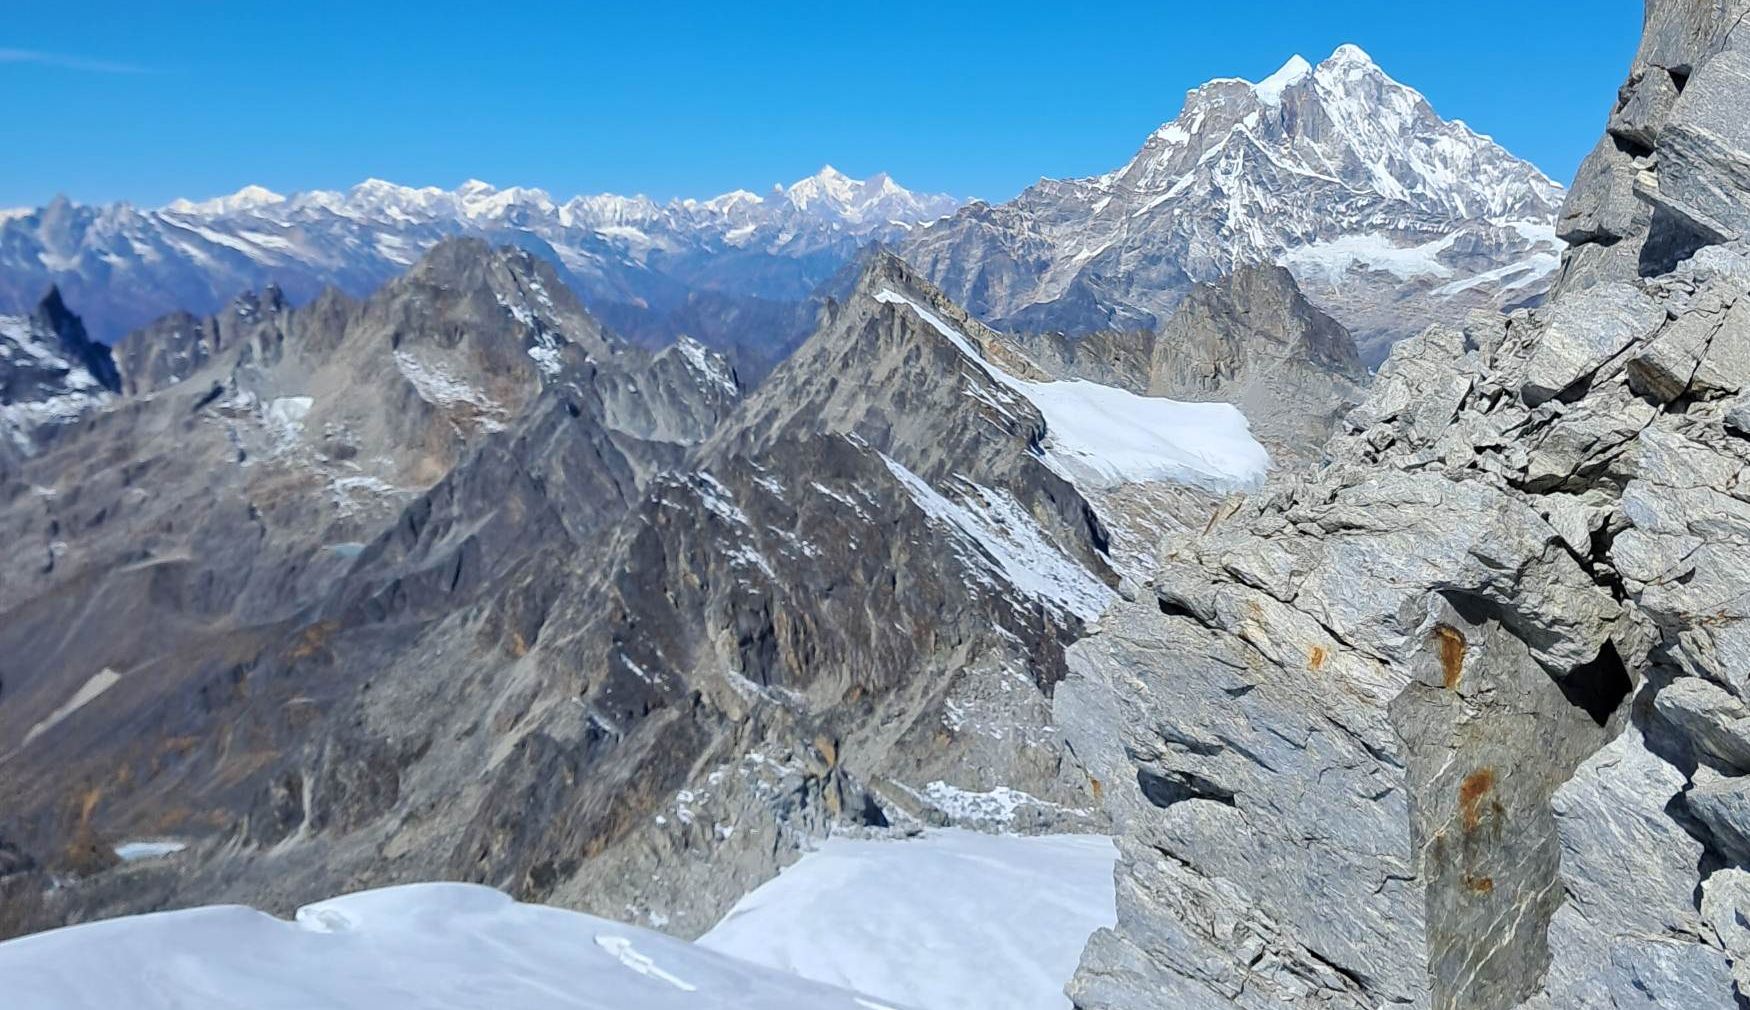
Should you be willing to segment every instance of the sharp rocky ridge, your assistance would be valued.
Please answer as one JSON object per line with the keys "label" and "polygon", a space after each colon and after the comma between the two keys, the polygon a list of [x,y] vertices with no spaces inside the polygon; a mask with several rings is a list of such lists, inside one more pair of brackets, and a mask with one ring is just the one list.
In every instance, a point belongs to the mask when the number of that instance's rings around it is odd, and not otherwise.
{"label": "sharp rocky ridge", "polygon": [[900,244],[903,254],[956,300],[1000,329],[1078,332],[1157,327],[1195,282],[1212,282],[1244,263],[1280,263],[1291,269],[1308,296],[1353,331],[1369,364],[1383,359],[1392,342],[1470,307],[1508,307],[1536,302],[1560,263],[1554,223],[1563,188],[1462,122],[1442,120],[1419,92],[1394,80],[1357,47],[1345,44],[1316,66],[1297,56],[1258,84],[1236,78],[1211,81],[1190,92],[1179,116],[1154,132],[1130,161],[1103,176],[1043,180],[1006,204],[970,203],[947,220],[910,235]]}
{"label": "sharp rocky ridge", "polygon": [[[821,302],[812,336],[752,392],[724,358],[693,340],[650,351],[598,324],[543,255],[451,237],[365,299],[330,290],[299,306],[275,287],[234,299],[215,315],[170,314],[116,342],[106,396],[47,429],[5,471],[0,528],[15,545],[0,576],[0,651],[10,656],[0,708],[0,929],[8,933],[173,905],[236,900],[282,911],[345,888],[445,877],[695,935],[822,833],[853,828],[954,825],[1004,831],[1096,830],[1106,821],[1049,715],[1067,649],[1152,557],[1153,530],[1198,522],[1232,492],[1257,485],[1271,457],[1214,383],[1193,403],[1140,394],[1206,372],[1239,385],[1312,347],[1341,396],[1356,356],[1342,329],[1304,305],[1284,276],[1210,290],[1211,310],[1183,322],[1192,358],[1094,374],[985,327],[895,256],[871,253],[837,296]],[[115,855],[130,839],[169,837],[186,846],[171,858],[134,863]],[[54,634],[80,613],[81,635]]]}
{"label": "sharp rocky ridge", "polygon": [[28,316],[0,316],[0,474],[34,451],[43,433],[70,422],[105,403],[121,389],[119,375],[110,349],[88,338],[81,319],[66,306],[58,289],[51,288]]}

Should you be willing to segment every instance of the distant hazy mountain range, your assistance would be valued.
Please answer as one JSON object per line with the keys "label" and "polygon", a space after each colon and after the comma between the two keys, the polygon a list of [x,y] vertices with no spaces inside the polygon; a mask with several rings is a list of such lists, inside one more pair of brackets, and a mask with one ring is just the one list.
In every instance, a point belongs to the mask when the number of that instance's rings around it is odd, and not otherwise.
{"label": "distant hazy mountain range", "polygon": [[1258,85],[1230,77],[1192,90],[1179,117],[1157,129],[1129,163],[1101,177],[1042,181],[1004,205],[912,193],[884,175],[856,181],[831,168],[763,195],[741,190],[703,201],[600,195],[557,201],[544,191],[469,182],[452,191],[368,181],[344,192],[312,191],[284,197],[253,185],[227,197],[142,210],[126,204],[83,206],[59,199],[42,208],[0,212],[0,312],[25,312],[55,283],[98,340],[110,341],[172,309],[214,312],[240,291],[274,283],[296,304],[332,285],[360,297],[400,273],[442,238],[467,234],[526,248],[552,261],[597,316],[640,343],[665,343],[684,332],[726,352],[746,370],[762,373],[814,327],[813,295],[869,243],[887,243],[976,315],[1003,328],[1070,332],[1156,327],[1196,281],[1212,282],[1243,263],[1279,262],[1289,267],[1310,298],[1356,333],[1367,360],[1453,306],[1506,306],[1538,299],[1559,259],[1553,221],[1564,191],[1532,166],[1461,123],[1441,119],[1418,92],[1391,79],[1357,47],[1344,46],[1316,68],[1298,56]]}
{"label": "distant hazy mountain range", "polygon": [[763,195],[741,190],[707,200],[656,202],[641,196],[578,196],[561,203],[537,188],[498,188],[473,180],[452,191],[368,180],[346,191],[310,191],[284,197],[255,185],[203,203],[179,200],[156,210],[127,205],[81,206],[60,198],[41,209],[0,212],[0,311],[26,312],[50,284],[57,284],[97,337],[109,342],[169,311],[213,312],[241,291],[275,284],[296,304],[332,285],[352,295],[365,295],[401,273],[441,239],[464,234],[524,247],[554,262],[563,277],[611,322],[635,335],[665,342],[676,334],[661,321],[703,297],[713,317],[771,309],[762,302],[799,303],[870,242],[892,242],[917,225],[950,213],[959,202],[947,196],[913,194],[884,175],[856,181],[828,166],[813,176]]}

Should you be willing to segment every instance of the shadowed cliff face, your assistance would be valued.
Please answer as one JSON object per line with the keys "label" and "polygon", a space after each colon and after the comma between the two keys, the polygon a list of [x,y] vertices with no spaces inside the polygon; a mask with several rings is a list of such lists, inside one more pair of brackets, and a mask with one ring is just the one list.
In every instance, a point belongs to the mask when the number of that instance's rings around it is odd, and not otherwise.
{"label": "shadowed cliff face", "polygon": [[1750,993],[1750,879],[1743,840],[1750,758],[1742,599],[1750,588],[1750,534],[1741,475],[1750,463],[1750,251],[1744,243],[1750,192],[1744,4],[1650,3],[1645,38],[1602,143],[1563,213],[1572,248],[1555,298],[1535,312],[1455,321],[1400,344],[1317,468],[1278,483],[1204,529],[1168,539],[1150,594],[1107,615],[1096,634],[1073,647],[1055,712],[1094,776],[1139,787],[1103,791],[1122,828],[1119,925],[1093,939],[1070,991],[1078,1007],[1426,1007],[1448,1010],[1739,1006]]}
{"label": "shadowed cliff face", "polygon": [[58,290],[50,289],[31,314],[24,316],[0,316],[0,475],[8,472],[81,415],[106,403],[121,388],[116,366],[109,349],[90,340],[80,319],[66,307]]}

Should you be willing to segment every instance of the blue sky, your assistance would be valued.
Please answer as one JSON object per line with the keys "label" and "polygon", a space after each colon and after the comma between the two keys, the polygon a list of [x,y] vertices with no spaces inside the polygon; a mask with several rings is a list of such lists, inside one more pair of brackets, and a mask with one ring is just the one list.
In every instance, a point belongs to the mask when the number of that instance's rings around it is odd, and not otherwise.
{"label": "blue sky", "polygon": [[0,207],[42,203],[58,192],[86,202],[126,199],[145,205],[230,192],[249,182],[282,191],[344,187],[369,176],[450,187],[467,178],[544,187],[558,196],[604,191],[694,197],[791,181],[828,162],[858,177],[884,169],[909,188],[1006,199],[1039,177],[1096,174],[1121,164],[1156,125],[1176,115],[1186,89],[1212,76],[1264,77],[1297,51],[1316,62],[1345,40],[1361,45],[1392,75],[1424,92],[1444,116],[1462,118],[1565,182],[1598,135],[1639,33],[1642,3],[1633,0],[1448,4],[1334,0],[1053,4],[891,0],[880,3],[517,3],[156,2],[74,3],[11,3],[0,23]]}

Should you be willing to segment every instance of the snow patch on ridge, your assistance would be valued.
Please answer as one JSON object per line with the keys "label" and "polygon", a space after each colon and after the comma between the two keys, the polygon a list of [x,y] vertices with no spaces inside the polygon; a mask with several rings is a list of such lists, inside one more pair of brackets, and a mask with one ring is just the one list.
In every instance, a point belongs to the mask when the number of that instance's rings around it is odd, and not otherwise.
{"label": "snow patch on ridge", "polygon": [[501,431],[505,426],[506,412],[503,407],[484,393],[456,376],[441,362],[424,360],[406,351],[396,350],[394,357],[398,370],[410,382],[421,399],[441,409],[469,408],[482,431]]}
{"label": "snow patch on ridge", "polygon": [[702,379],[714,385],[727,394],[732,396],[739,395],[739,388],[731,371],[722,357],[713,353],[695,339],[682,335],[674,345],[692,371]]}
{"label": "snow patch on ridge", "polygon": [[921,795],[958,825],[1001,830],[1009,830],[1023,810],[1043,809],[1076,814],[1081,813],[1039,798],[1023,791],[1000,785],[988,791],[967,790],[940,780],[934,780],[925,785]]}
{"label": "snow patch on ridge", "polygon": [[292,923],[240,906],[215,906],[89,923],[0,943],[0,978],[6,979],[6,1005],[24,1010],[216,1010],[321,1007],[325,1010],[476,1010],[481,1006],[579,1010],[859,1010],[872,1006],[852,993],[764,968],[658,933],[556,908],[518,903],[498,891],[475,885],[433,883],[362,892],[302,907]]}
{"label": "snow patch on ridge", "polygon": [[1122,389],[1085,380],[1032,384],[1026,393],[1047,420],[1046,458],[1068,477],[1102,488],[1127,483],[1163,481],[1221,490],[1257,487],[1263,481],[1270,462],[1267,451],[1250,435],[1249,424],[1238,408],[1226,403],[1196,403],[1141,396]]}
{"label": "snow patch on ridge", "polygon": [[880,302],[907,306],[997,382],[1029,399],[1046,420],[1046,460],[1067,477],[1101,488],[1125,483],[1166,481],[1219,490],[1254,487],[1262,482],[1269,465],[1269,453],[1251,436],[1248,422],[1238,408],[1226,403],[1192,403],[1142,395],[1085,380],[1038,382],[1017,379],[988,361],[967,337],[917,302],[888,288],[873,296]]}
{"label": "snow patch on ridge", "polygon": [[116,671],[106,667],[90,678],[63,704],[28,729],[20,746],[27,746],[37,737],[48,731],[120,682],[122,676]]}
{"label": "snow patch on ridge", "polygon": [[1110,838],[1076,835],[1020,837],[941,829],[907,840],[833,838],[736,904],[726,918],[699,940],[701,946],[818,981],[854,988],[876,998],[936,1010],[1063,1010],[1071,1005],[1061,990],[1075,970],[1088,935],[1116,921],[1113,869],[1116,853]]}
{"label": "snow patch on ridge", "polygon": [[1330,285],[1339,285],[1353,267],[1388,273],[1406,282],[1424,277],[1445,278],[1453,276],[1453,270],[1439,261],[1439,255],[1452,247],[1460,233],[1454,233],[1419,245],[1401,246],[1389,236],[1375,233],[1343,236],[1336,239],[1308,244],[1288,251],[1282,258],[1283,264],[1303,276],[1317,276]]}
{"label": "snow patch on ridge", "polygon": [[1480,286],[1499,285],[1498,290],[1505,292],[1521,290],[1551,277],[1561,268],[1561,256],[1555,252],[1538,251],[1521,260],[1464,279],[1451,282],[1435,289],[1433,293],[1438,296],[1449,297]]}
{"label": "snow patch on ridge", "polygon": [[1009,492],[962,480],[965,489],[961,503],[950,500],[902,464],[881,453],[882,460],[926,515],[950,527],[977,545],[1015,589],[1084,620],[1094,620],[1116,599],[1116,594],[1089,571],[1055,547],[1038,524]]}
{"label": "snow patch on ridge", "polygon": [[113,848],[114,854],[124,862],[130,862],[161,858],[183,851],[186,847],[186,843],[172,840],[157,840],[153,841],[132,841],[119,844]]}

